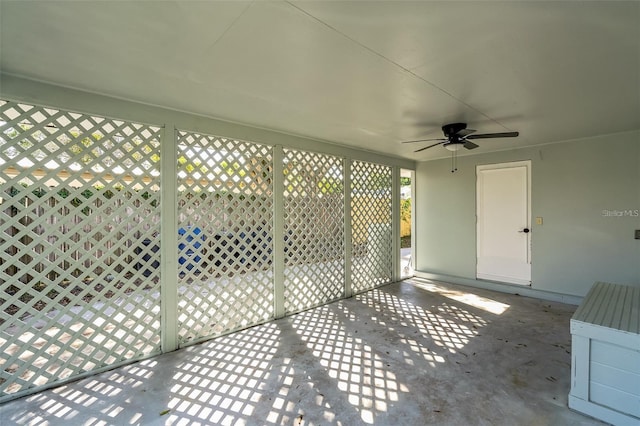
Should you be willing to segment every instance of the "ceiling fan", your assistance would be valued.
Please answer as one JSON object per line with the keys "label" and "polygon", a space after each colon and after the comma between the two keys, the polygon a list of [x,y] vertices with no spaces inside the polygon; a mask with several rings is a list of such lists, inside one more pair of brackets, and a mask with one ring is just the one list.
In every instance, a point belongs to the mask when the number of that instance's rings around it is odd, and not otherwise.
{"label": "ceiling fan", "polygon": [[434,141],[440,141],[434,144],[418,149],[413,152],[419,152],[439,145],[443,145],[447,149],[454,152],[459,150],[463,147],[470,150],[478,147],[478,145],[470,141],[473,139],[499,138],[512,137],[517,137],[519,132],[488,133],[482,134],[473,134],[477,131],[473,129],[467,129],[467,123],[453,123],[442,126],[442,130],[444,134],[444,138],[427,139],[406,141],[400,143],[412,143]]}

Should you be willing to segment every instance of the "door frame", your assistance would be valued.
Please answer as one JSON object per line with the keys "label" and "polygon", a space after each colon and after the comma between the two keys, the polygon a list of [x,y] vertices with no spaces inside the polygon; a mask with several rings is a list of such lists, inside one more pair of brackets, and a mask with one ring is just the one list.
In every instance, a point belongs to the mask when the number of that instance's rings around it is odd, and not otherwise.
{"label": "door frame", "polygon": [[532,240],[531,232],[526,233],[527,243],[527,262],[529,265],[529,280],[523,280],[511,277],[510,281],[505,281],[499,280],[500,276],[496,276],[492,280],[490,275],[478,273],[478,256],[480,253],[479,225],[480,207],[479,199],[480,185],[479,173],[483,170],[492,170],[525,166],[527,174],[526,178],[527,182],[526,188],[527,194],[526,228],[532,230],[532,207],[531,203],[532,181],[531,176],[532,160],[520,160],[510,162],[476,165],[476,234],[476,279],[500,282],[506,284],[514,284],[518,285],[531,286]]}

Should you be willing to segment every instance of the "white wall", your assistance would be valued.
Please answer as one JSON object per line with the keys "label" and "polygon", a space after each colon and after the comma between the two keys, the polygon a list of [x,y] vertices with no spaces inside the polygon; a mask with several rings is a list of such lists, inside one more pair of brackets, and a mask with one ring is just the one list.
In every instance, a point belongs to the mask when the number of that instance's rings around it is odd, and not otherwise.
{"label": "white wall", "polygon": [[[416,269],[427,276],[446,277],[465,284],[489,285],[475,279],[476,249],[475,214],[475,165],[531,159],[532,163],[532,217],[543,217],[543,225],[532,224],[532,289],[563,295],[583,297],[595,281],[605,281],[640,286],[640,240],[634,240],[634,229],[640,229],[640,216],[604,217],[602,211],[640,210],[640,131],[638,131],[487,154],[458,157],[458,172],[450,173],[450,159],[418,163],[416,174],[417,249]],[[505,291],[518,292],[518,287],[504,286]]]}

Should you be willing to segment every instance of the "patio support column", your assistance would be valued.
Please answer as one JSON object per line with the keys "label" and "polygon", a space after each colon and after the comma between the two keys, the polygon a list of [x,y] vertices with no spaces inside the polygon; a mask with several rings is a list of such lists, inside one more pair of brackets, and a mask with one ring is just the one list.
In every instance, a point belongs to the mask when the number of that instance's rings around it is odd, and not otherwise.
{"label": "patio support column", "polygon": [[351,284],[352,254],[352,239],[351,216],[351,159],[345,158],[343,163],[344,177],[344,230],[345,280],[345,297],[348,298],[352,296],[353,292]]}
{"label": "patio support column", "polygon": [[284,237],[285,233],[284,214],[284,174],[283,169],[284,153],[282,145],[277,145],[273,147],[273,182],[274,204],[273,225],[273,254],[274,276],[274,310],[275,318],[280,318],[285,316],[284,300],[284,291],[285,247]]}
{"label": "patio support column", "polygon": [[411,171],[411,255],[410,266],[412,271],[416,271],[417,247],[416,241],[417,229],[416,221],[417,215],[417,209],[416,196],[417,192],[416,188],[417,184],[415,171]]}
{"label": "patio support column", "polygon": [[161,267],[161,348],[163,353],[177,349],[177,269],[177,165],[176,156],[177,150],[175,124],[165,124],[161,147],[161,233],[160,237]]}
{"label": "patio support column", "polygon": [[400,183],[401,169],[397,166],[393,166],[392,169],[392,245],[392,282],[399,281],[401,278],[400,239],[400,214],[401,196]]}

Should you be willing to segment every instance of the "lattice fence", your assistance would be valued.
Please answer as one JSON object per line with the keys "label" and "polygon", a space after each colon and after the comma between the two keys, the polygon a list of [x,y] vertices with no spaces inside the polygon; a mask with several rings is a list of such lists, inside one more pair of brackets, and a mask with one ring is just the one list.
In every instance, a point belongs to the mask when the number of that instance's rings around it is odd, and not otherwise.
{"label": "lattice fence", "polygon": [[354,293],[358,293],[392,281],[393,273],[392,213],[392,169],[388,166],[353,160],[351,169],[352,173],[351,216],[352,240],[352,288]]}
{"label": "lattice fence", "polygon": [[302,151],[284,149],[284,173],[285,257],[284,306],[287,313],[296,312],[343,297],[345,288],[344,235],[344,193],[343,160],[332,156]]}
{"label": "lattice fence", "polygon": [[[44,385],[161,352],[160,287],[160,127],[12,102],[0,101],[0,402]],[[180,347],[275,318],[275,306],[282,301],[286,315],[344,297],[345,293],[345,202],[351,202],[352,288],[357,293],[392,281],[391,167],[352,160],[351,194],[344,194],[344,158],[284,148],[282,164],[274,165],[273,147],[185,131],[176,131],[177,151],[162,153],[177,157],[177,246],[162,249],[178,261],[177,276],[162,278],[167,288],[177,288],[177,300],[170,299],[166,309],[176,314],[178,323],[170,325]],[[275,301],[274,238],[284,240],[284,294],[284,300]],[[276,198],[283,206],[284,235],[274,235],[274,209]],[[274,168],[284,180],[284,192],[275,195],[273,188]]]}
{"label": "lattice fence", "polygon": [[180,346],[189,343],[261,322],[274,317],[273,252],[273,168],[272,149],[266,146],[206,135],[179,131],[178,136],[178,257],[178,319]]}
{"label": "lattice fence", "polygon": [[0,102],[0,398],[100,368],[160,351],[159,235],[159,166],[160,128],[60,110],[10,102]]}

